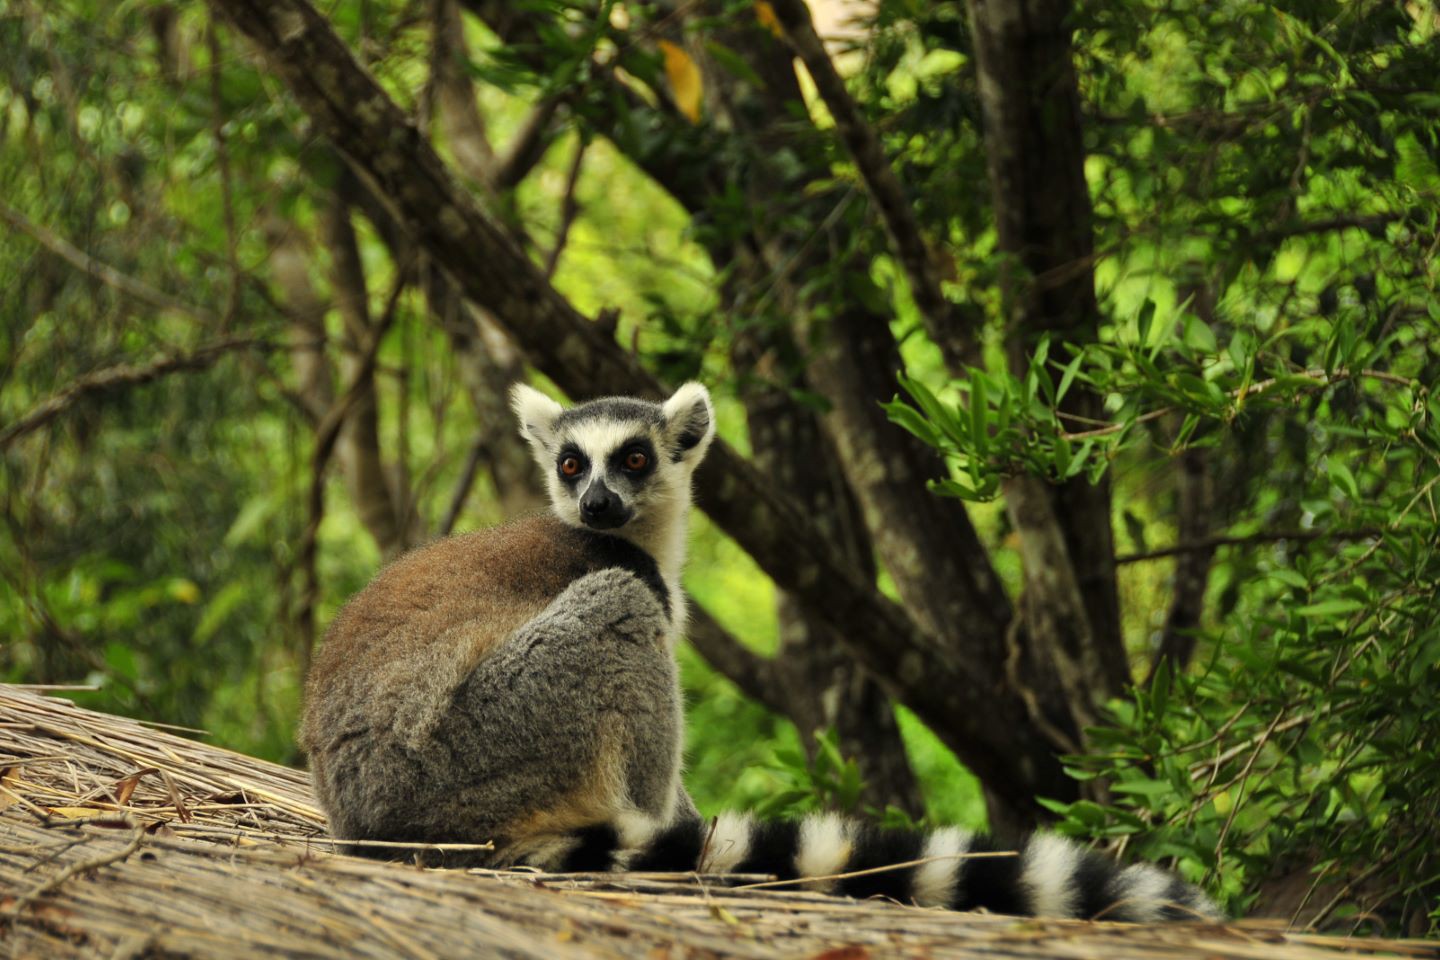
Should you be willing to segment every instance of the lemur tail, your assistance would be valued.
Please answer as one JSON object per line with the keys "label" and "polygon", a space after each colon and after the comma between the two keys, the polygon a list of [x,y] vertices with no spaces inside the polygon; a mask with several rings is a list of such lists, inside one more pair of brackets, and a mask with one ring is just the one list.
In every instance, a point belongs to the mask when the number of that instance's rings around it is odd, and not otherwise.
{"label": "lemur tail", "polygon": [[1135,922],[1218,920],[1224,916],[1203,892],[1172,873],[1147,863],[1121,868],[1110,859],[1056,835],[1036,832],[1016,846],[1005,846],[988,837],[953,827],[928,832],[885,829],[831,815],[813,815],[797,821],[756,821],[744,815],[725,814],[713,821],[690,817],[658,831],[626,824],[587,828],[553,868],[565,871],[698,871],[708,873],[772,874],[781,880],[808,878],[796,886],[859,898],[882,896],[904,903],[961,910],[985,909],[995,913]]}

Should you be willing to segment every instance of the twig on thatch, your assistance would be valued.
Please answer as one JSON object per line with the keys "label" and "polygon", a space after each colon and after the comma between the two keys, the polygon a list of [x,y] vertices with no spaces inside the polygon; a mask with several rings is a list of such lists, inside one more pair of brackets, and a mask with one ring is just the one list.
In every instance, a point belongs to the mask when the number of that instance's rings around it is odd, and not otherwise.
{"label": "twig on thatch", "polygon": [[75,863],[61,870],[54,876],[36,885],[20,895],[7,911],[0,915],[0,923],[8,924],[16,919],[27,905],[36,899],[56,889],[74,876],[115,863],[124,861],[138,849],[144,841],[146,835],[144,826],[136,826],[128,843],[118,851]]}
{"label": "twig on thatch", "polygon": [[939,861],[990,858],[1006,858],[1019,856],[1018,851],[984,851],[933,856],[874,867],[855,871],[821,876],[812,876],[747,884],[735,888],[738,889],[755,889],[812,884],[822,882],[835,881],[895,871]]}
{"label": "twig on thatch", "polygon": [[57,843],[52,846],[44,857],[28,865],[25,869],[24,873],[30,873],[40,869],[62,856],[73,848],[86,842],[88,838],[83,835],[74,839]]}

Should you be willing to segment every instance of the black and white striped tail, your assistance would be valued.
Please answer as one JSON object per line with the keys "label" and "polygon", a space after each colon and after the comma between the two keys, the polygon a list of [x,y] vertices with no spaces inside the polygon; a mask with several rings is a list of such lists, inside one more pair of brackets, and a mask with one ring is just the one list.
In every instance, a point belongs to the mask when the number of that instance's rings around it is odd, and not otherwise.
{"label": "black and white striped tail", "polygon": [[[929,832],[884,829],[830,815],[814,815],[798,821],[756,821],[745,815],[723,814],[716,820],[686,819],[659,831],[604,825],[583,830],[562,856],[544,865],[565,872],[645,871],[698,871],[708,873],[772,874],[781,880],[806,880],[803,888],[859,898],[879,896],[924,906],[1033,916],[1147,922],[1222,919],[1221,912],[1197,887],[1150,863],[1121,867],[1109,859],[1057,835],[1036,832],[1017,846],[1005,846],[984,835],[952,827]],[[863,872],[908,862],[901,868]]]}

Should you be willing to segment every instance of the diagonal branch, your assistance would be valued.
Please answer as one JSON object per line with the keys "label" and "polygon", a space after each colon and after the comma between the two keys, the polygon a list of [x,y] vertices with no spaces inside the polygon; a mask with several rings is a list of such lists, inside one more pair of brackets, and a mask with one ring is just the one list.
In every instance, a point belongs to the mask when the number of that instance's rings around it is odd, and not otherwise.
{"label": "diagonal branch", "polygon": [[319,583],[317,563],[318,535],[324,514],[324,478],[327,467],[346,422],[357,407],[373,394],[373,377],[381,344],[397,316],[399,299],[405,288],[405,268],[397,270],[397,276],[383,313],[368,333],[363,352],[357,359],[345,390],[325,414],[317,427],[311,461],[311,481],[307,498],[308,519],[297,558],[304,582],[296,621],[300,632],[302,672],[307,672],[313,651],[315,636],[315,611],[319,598]]}
{"label": "diagonal branch", "polygon": [[206,370],[225,354],[244,349],[270,349],[273,345],[266,341],[249,336],[228,338],[204,345],[188,353],[171,353],[144,365],[121,364],[105,368],[82,377],[43,402],[11,424],[0,430],[0,452],[17,439],[47,424],[85,398],[109,392],[124,387],[149,383],[173,372],[196,372]]}
{"label": "diagonal branch", "polygon": [[689,605],[689,621],[686,636],[692,647],[713,667],[734,683],[743,693],[771,710],[783,715],[788,713],[788,696],[778,679],[773,663],[745,646],[729,632],[692,598]]}
{"label": "diagonal branch", "polygon": [[27,235],[77,269],[138,301],[156,309],[173,311],[195,319],[208,328],[220,327],[220,319],[216,314],[202,307],[182,301],[150,286],[91,256],[42,226],[32,222],[21,213],[0,201],[0,219]]}

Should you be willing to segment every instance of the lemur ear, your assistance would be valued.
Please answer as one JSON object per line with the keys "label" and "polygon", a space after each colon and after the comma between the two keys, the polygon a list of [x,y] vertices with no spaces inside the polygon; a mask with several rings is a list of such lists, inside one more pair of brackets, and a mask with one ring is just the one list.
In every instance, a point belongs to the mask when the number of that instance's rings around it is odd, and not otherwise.
{"label": "lemur ear", "polygon": [[715,417],[709,393],[704,386],[696,382],[688,382],[680,387],[663,405],[665,421],[664,432],[673,460],[699,463],[715,434]]}
{"label": "lemur ear", "polygon": [[520,433],[538,452],[547,451],[554,439],[554,424],[563,411],[560,404],[539,391],[523,383],[516,383],[511,389],[511,405],[519,422]]}

